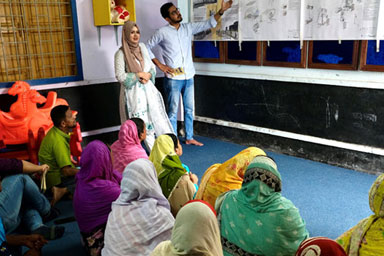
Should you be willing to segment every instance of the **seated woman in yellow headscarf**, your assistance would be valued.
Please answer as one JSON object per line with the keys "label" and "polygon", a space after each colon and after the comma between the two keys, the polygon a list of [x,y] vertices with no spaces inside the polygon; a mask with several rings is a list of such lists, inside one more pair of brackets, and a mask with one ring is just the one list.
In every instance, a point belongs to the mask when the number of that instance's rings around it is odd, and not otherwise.
{"label": "seated woman in yellow headscarf", "polygon": [[369,192],[369,201],[370,207],[374,214],[369,217],[362,220],[355,226],[353,228],[346,232],[338,238],[336,240],[344,249],[349,256],[371,256],[384,255],[384,174],[382,174],[374,182]]}
{"label": "seated woman in yellow headscarf", "polygon": [[203,200],[209,202],[213,207],[215,204],[216,198],[222,193],[229,191],[229,190],[240,189],[243,180],[244,174],[246,169],[250,163],[256,156],[261,155],[265,156],[267,154],[262,150],[255,147],[250,147],[243,150],[239,153],[233,157],[222,164],[215,164],[208,168],[205,172],[203,176],[198,190],[195,198]]}
{"label": "seated woman in yellow headscarf", "polygon": [[187,170],[183,167],[178,154],[176,153],[181,151],[181,144],[175,145],[171,137],[171,136],[165,134],[160,136],[156,139],[150,155],[149,160],[153,162],[157,173],[159,182],[163,193],[170,203],[172,213],[175,217],[181,207],[187,202],[193,199],[196,189],[194,184],[197,184],[198,180],[196,175],[187,172]]}

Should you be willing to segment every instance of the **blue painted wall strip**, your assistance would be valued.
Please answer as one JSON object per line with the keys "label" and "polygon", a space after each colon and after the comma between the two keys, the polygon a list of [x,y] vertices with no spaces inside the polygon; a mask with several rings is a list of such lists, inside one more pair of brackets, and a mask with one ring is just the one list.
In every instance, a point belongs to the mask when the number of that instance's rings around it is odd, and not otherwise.
{"label": "blue painted wall strip", "polygon": [[76,5],[76,0],[71,0],[71,5],[73,24],[73,29],[75,41],[76,59],[77,66],[77,70],[78,74],[77,73],[78,80],[83,80],[83,73],[82,62],[81,53],[80,40],[80,36],[78,26],[77,10]]}

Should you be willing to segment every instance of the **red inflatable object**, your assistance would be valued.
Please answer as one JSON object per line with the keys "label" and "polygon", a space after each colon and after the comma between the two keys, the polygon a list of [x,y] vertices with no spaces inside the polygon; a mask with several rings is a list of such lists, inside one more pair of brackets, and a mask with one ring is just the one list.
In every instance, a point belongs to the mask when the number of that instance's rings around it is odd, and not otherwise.
{"label": "red inflatable object", "polygon": [[[50,112],[52,108],[58,105],[68,105],[67,101],[57,97],[57,93],[52,91],[48,92],[47,99],[35,90],[31,89],[29,84],[23,81],[16,81],[8,91],[8,94],[14,96],[18,96],[17,101],[11,105],[10,112],[6,112],[0,111],[0,124],[1,136],[0,140],[6,145],[24,144],[28,142],[28,130],[31,130],[34,138],[37,138],[37,132],[41,126],[46,133],[53,125],[52,121],[50,117]],[[36,104],[42,104],[45,103],[43,107],[38,108]]]}
{"label": "red inflatable object", "polygon": [[72,158],[72,162],[76,165],[79,165],[80,161],[80,157],[82,152],[82,145],[81,147],[82,137],[81,132],[80,125],[78,122],[73,130],[71,135],[69,145],[70,143],[70,150]]}

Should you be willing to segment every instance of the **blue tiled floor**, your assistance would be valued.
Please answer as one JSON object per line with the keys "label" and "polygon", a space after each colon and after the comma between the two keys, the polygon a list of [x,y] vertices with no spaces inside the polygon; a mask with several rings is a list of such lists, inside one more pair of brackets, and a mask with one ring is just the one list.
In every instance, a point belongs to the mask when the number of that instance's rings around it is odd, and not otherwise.
{"label": "blue tiled floor", "polygon": [[[368,191],[376,176],[345,169],[285,155],[267,152],[276,161],[283,180],[283,195],[292,201],[299,209],[302,216],[305,220],[311,236],[327,236],[333,239],[354,225],[360,220],[371,214],[368,203]],[[204,172],[211,164],[223,162],[245,148],[244,146],[203,137],[195,137],[206,145],[202,147],[191,146],[183,144],[183,151],[182,162],[188,165],[191,171],[195,173],[201,178]],[[64,236],[60,239],[49,243],[44,249],[44,255],[61,256],[76,256],[85,255],[81,245],[79,231],[76,221],[63,225],[67,228]],[[63,214],[60,218],[73,216],[72,201],[62,201],[58,205]]]}

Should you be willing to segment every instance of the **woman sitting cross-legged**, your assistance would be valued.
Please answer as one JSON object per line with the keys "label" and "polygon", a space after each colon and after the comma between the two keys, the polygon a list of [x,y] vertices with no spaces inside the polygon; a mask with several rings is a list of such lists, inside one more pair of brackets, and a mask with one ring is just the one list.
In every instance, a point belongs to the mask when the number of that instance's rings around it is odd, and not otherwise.
{"label": "woman sitting cross-legged", "polygon": [[347,231],[335,240],[344,248],[348,256],[363,256],[384,255],[384,174],[381,174],[372,185],[369,192],[369,205],[374,214],[362,220],[355,226],[348,231]]}
{"label": "woman sitting cross-legged", "polygon": [[270,158],[266,156],[256,156],[252,161],[245,172],[244,179],[240,190],[233,190],[223,194],[217,198],[215,208],[217,209],[224,255],[239,255],[238,252],[241,251],[243,255],[254,255],[273,256],[277,255],[288,256],[294,255],[302,241],[308,237],[308,233],[306,229],[304,220],[301,217],[298,210],[291,201],[285,198],[281,194],[281,176],[277,169],[276,163]]}
{"label": "woman sitting cross-legged", "polygon": [[88,144],[83,151],[80,163],[81,168],[76,177],[76,188],[73,201],[74,212],[80,229],[84,245],[88,255],[93,256],[101,255],[101,250],[104,244],[104,233],[112,202],[116,200],[120,194],[120,188],[121,174],[113,169],[109,148],[102,142],[97,140]]}
{"label": "woman sitting cross-legged", "polygon": [[174,227],[173,227],[171,240],[160,243],[151,254],[151,256],[165,256],[188,255],[219,256],[223,255],[222,247],[220,241],[220,232],[216,217],[216,213],[212,207],[206,202],[199,200],[194,200],[189,202],[181,208],[176,218]]}
{"label": "woman sitting cross-legged", "polygon": [[121,184],[121,193],[118,199],[112,205],[112,211],[109,215],[105,235],[105,245],[102,251],[102,256],[128,256],[149,255],[152,250],[161,242],[170,239],[171,235],[171,231],[174,223],[174,219],[170,211],[169,203],[162,193],[161,189],[158,182],[155,169],[152,163],[146,159],[139,159],[130,163],[123,172],[123,178]]}
{"label": "woman sitting cross-legged", "polygon": [[118,137],[118,140],[113,143],[111,147],[113,162],[114,169],[122,173],[127,165],[131,162],[137,159],[141,158],[148,159],[148,156],[141,144],[141,143],[146,137],[146,129],[145,124],[143,120],[139,118],[132,118],[126,121],[121,125]]}
{"label": "woman sitting cross-legged", "polygon": [[337,243],[335,241],[325,237],[312,237],[303,241],[297,251],[295,256],[347,256],[347,255],[342,247]]}
{"label": "woman sitting cross-legged", "polygon": [[215,164],[208,168],[205,172],[201,180],[199,190],[198,190],[195,198],[200,199],[206,201],[212,205],[214,205],[217,198],[220,194],[228,191],[241,188],[241,186],[246,168],[254,158],[259,155],[266,155],[264,151],[258,148],[254,147],[250,147],[243,150],[234,156],[230,159],[221,164]]}
{"label": "woman sitting cross-legged", "polygon": [[198,180],[196,175],[187,172],[187,170],[183,167],[175,148],[177,148],[172,139],[169,135],[163,134],[156,139],[149,158],[154,164],[160,185],[163,193],[170,203],[172,215],[176,216],[180,208],[187,202],[193,199],[196,189],[194,184],[197,184]]}

